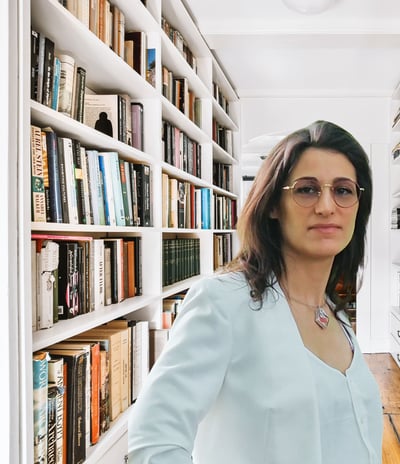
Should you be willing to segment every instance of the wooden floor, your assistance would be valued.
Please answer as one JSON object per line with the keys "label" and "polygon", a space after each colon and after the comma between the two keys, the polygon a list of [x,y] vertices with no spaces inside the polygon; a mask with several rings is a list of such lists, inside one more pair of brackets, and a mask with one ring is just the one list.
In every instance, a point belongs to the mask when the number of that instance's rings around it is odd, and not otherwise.
{"label": "wooden floor", "polygon": [[384,429],[382,459],[382,464],[400,464],[400,369],[392,358],[390,354],[364,354],[365,358],[380,387],[384,416]]}

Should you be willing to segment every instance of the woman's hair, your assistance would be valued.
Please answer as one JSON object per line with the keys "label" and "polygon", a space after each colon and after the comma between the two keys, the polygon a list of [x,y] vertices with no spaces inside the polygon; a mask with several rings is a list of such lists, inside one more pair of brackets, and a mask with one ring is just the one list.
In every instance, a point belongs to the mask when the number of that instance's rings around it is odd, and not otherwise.
{"label": "woman's hair", "polygon": [[[312,147],[340,152],[351,162],[356,172],[356,181],[364,190],[360,198],[353,237],[350,242],[334,259],[326,290],[327,295],[337,306],[337,310],[344,308],[356,290],[356,282],[358,269],[363,266],[364,259],[366,228],[371,209],[372,195],[372,181],[368,158],[362,147],[350,133],[333,123],[325,121],[318,121],[287,136],[274,147],[263,163],[254,181],[239,217],[237,227],[241,246],[236,258],[228,265],[228,270],[242,271],[250,285],[252,298],[261,303],[265,289],[271,288],[285,274],[285,265],[282,253],[282,236],[279,221],[271,217],[271,213],[280,203],[282,191],[291,173],[306,148]],[[337,290],[339,283],[341,287],[340,297]]]}

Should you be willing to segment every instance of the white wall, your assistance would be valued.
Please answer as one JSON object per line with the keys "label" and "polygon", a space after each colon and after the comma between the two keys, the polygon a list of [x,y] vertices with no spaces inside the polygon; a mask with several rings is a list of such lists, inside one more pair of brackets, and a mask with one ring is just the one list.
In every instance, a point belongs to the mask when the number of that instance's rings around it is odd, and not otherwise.
{"label": "white wall", "polygon": [[266,133],[289,132],[305,126],[318,119],[330,120],[351,132],[359,141],[370,156],[374,185],[373,207],[368,233],[367,260],[362,287],[357,298],[357,308],[358,314],[357,335],[363,352],[389,352],[389,332],[388,323],[389,299],[389,243],[390,221],[389,191],[390,115],[390,97],[307,97],[290,98],[272,97],[242,99],[242,118],[241,122],[242,136],[242,143],[246,144],[251,139]]}

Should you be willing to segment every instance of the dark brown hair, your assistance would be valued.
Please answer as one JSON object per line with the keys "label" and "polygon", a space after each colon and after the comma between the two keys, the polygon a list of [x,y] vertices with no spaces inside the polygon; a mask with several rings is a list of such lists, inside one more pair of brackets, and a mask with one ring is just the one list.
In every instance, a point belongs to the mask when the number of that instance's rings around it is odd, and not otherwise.
{"label": "dark brown hair", "polygon": [[[242,271],[250,285],[252,297],[255,301],[262,302],[264,291],[273,287],[286,271],[282,253],[282,237],[279,221],[270,217],[271,212],[279,204],[283,187],[305,149],[312,147],[336,151],[345,155],[355,168],[358,184],[365,189],[360,198],[353,237],[348,245],[335,257],[327,285],[326,292],[328,296],[337,306],[337,310],[344,309],[355,290],[357,274],[364,261],[366,228],[371,209],[372,195],[372,181],[368,157],[359,143],[350,133],[333,123],[325,121],[318,121],[289,135],[276,145],[264,161],[258,172],[239,217],[237,228],[241,246],[236,258],[229,265],[227,270]],[[340,282],[344,293],[338,296],[337,287]]]}

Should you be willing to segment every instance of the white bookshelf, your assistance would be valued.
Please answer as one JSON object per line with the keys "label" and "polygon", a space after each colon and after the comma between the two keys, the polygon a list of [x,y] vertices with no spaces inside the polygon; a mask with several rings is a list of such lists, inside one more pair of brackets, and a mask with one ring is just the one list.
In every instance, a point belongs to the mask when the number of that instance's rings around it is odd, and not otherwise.
{"label": "white bookshelf", "polygon": [[[125,13],[126,30],[141,30],[147,32],[148,46],[156,49],[156,88],[152,86],[109,48],[56,0],[19,0],[21,15],[18,24],[20,32],[19,71],[22,78],[18,90],[20,103],[18,119],[20,135],[18,159],[18,194],[20,209],[17,219],[19,234],[18,242],[20,251],[15,263],[19,276],[18,296],[21,304],[18,309],[19,329],[17,340],[19,354],[18,375],[21,386],[18,421],[20,432],[17,462],[33,462],[32,353],[64,339],[124,315],[134,313],[136,318],[149,320],[153,328],[161,327],[162,315],[162,299],[187,289],[202,276],[213,274],[213,233],[231,233],[234,253],[237,249],[236,231],[232,230],[174,229],[161,227],[162,203],[161,173],[166,172],[169,176],[188,181],[198,187],[209,187],[216,194],[237,200],[239,193],[238,162],[240,142],[239,133],[240,103],[231,85],[213,56],[181,0],[147,0],[147,8],[138,0],[116,0],[112,2]],[[30,122],[41,127],[51,126],[57,134],[78,139],[82,145],[102,150],[117,151],[121,158],[149,165],[152,173],[153,227],[120,227],[42,223],[31,222],[30,161]],[[32,332],[30,232],[91,235],[95,237],[110,236],[141,236],[143,256],[142,262],[143,294],[93,312],[57,322],[52,328]],[[30,38],[31,26],[54,41],[57,50],[70,54],[87,72],[86,86],[99,93],[126,93],[144,105],[144,151],[138,150],[86,126],[30,99]],[[200,275],[165,287],[162,284],[162,239],[171,236],[200,238]],[[167,120],[200,144],[202,150],[201,179],[166,163],[163,159],[161,134],[163,119]],[[202,100],[202,113],[200,127],[191,121],[162,95],[161,67],[164,63],[175,75],[187,77],[190,89]],[[87,463],[122,463],[127,453],[127,427],[128,409],[113,422],[110,430],[100,437],[100,441],[87,452]],[[197,73],[186,61],[161,28],[162,15],[181,32],[197,60]],[[233,132],[233,153],[228,153],[212,140],[212,118]],[[232,165],[232,184],[229,192],[213,184],[213,161]],[[213,82],[217,82],[229,102],[231,112],[227,115],[213,96]]]}
{"label": "white bookshelf", "polygon": [[[389,337],[391,354],[400,368],[400,228],[392,228],[390,232],[390,300],[391,304],[389,317],[390,319],[390,335]],[[391,108],[391,118],[390,123],[392,127],[391,131],[390,146],[391,153],[389,153],[391,164],[390,175],[391,213],[394,208],[400,208],[400,165],[399,158],[393,158],[392,151],[396,144],[400,142],[400,124],[398,120],[393,126],[392,122],[396,114],[400,108],[400,84],[395,90],[392,97]]]}

